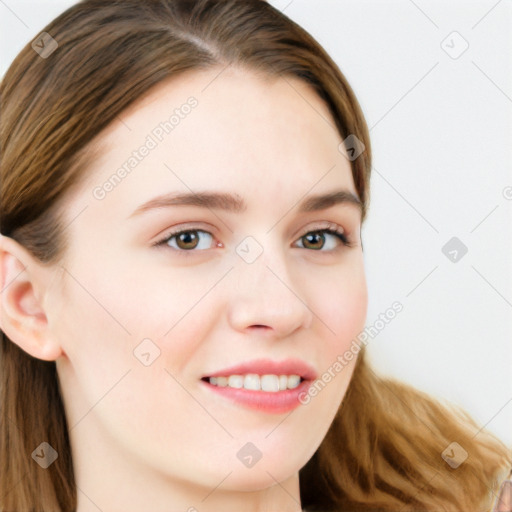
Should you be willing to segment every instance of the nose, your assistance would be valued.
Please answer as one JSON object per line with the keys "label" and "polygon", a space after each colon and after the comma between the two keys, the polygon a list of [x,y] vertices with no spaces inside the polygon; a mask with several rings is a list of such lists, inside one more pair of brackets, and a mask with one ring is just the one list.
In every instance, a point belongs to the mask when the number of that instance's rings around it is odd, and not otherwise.
{"label": "nose", "polygon": [[271,250],[266,248],[256,260],[250,263],[241,258],[236,259],[235,267],[231,273],[228,305],[228,320],[232,328],[240,332],[256,330],[264,332],[268,336],[276,338],[285,338],[297,330],[309,328],[312,322],[313,314],[299,285],[307,276],[296,274],[290,268],[290,262],[286,263],[286,255],[277,250]]}

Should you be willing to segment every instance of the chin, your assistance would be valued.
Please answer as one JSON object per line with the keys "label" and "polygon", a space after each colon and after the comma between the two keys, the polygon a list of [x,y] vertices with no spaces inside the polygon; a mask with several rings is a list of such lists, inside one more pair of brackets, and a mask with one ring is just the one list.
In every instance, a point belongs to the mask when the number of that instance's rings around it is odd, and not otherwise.
{"label": "chin", "polygon": [[222,486],[226,490],[244,492],[256,492],[264,490],[283,482],[292,477],[297,473],[300,468],[298,465],[293,471],[283,471],[283,467],[260,466],[259,464],[250,469],[240,468],[234,469]]}

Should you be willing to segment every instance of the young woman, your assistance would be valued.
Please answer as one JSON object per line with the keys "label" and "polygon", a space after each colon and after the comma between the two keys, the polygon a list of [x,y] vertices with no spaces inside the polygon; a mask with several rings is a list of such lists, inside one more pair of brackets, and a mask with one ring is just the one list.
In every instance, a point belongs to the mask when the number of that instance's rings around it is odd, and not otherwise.
{"label": "young woman", "polygon": [[[510,450],[462,411],[450,410],[428,396],[401,383],[380,378],[368,366],[361,340],[366,318],[367,296],[360,231],[368,209],[371,151],[367,127],[354,93],[334,62],[307,32],[262,0],[85,0],[65,11],[16,57],[1,85],[0,325],[2,332],[0,359],[0,510],[4,512],[265,511],[489,511],[512,460]],[[505,493],[496,506],[507,507]]]}

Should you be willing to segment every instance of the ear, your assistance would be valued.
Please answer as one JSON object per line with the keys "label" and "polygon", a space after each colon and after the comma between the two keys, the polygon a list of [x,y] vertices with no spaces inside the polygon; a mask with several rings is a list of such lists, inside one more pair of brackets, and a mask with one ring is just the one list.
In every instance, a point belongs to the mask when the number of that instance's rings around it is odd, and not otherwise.
{"label": "ear", "polygon": [[49,361],[55,360],[62,355],[63,351],[50,332],[46,313],[43,306],[45,293],[48,283],[49,269],[36,259],[21,245],[11,238],[0,235],[0,328],[10,340],[16,344],[27,353],[36,358]]}

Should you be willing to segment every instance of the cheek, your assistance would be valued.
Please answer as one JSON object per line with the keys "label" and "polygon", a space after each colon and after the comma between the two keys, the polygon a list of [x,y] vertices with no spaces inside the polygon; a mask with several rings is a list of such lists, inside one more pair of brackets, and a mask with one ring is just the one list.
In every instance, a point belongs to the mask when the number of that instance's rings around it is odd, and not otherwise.
{"label": "cheek", "polygon": [[[125,320],[112,305],[104,300],[104,294],[92,287],[87,288],[88,292],[74,282],[71,291],[65,295],[65,303],[58,322],[57,334],[66,356],[60,363],[60,377],[64,379],[74,398],[73,408],[80,406],[84,408],[90,407],[119,379],[130,369],[134,343],[136,339]],[[94,292],[95,296],[88,295]],[[80,410],[79,415],[85,412]]]}
{"label": "cheek", "polygon": [[218,280],[218,276],[210,271],[207,275],[168,268],[164,271],[155,265],[145,267],[141,271],[141,265],[128,259],[110,258],[110,262],[119,260],[119,264],[109,266],[106,258],[101,262],[83,262],[72,269],[63,289],[59,317],[56,322],[59,337],[79,379],[97,377],[91,385],[101,389],[109,386],[110,381],[124,368],[142,366],[137,358],[138,352],[149,353],[151,358],[158,357],[158,366],[176,369],[183,367],[192,356],[211,324],[212,307],[205,307],[211,297],[205,297]]}
{"label": "cheek", "polygon": [[[98,418],[119,434],[122,423],[130,422],[131,427],[121,436],[128,445],[136,437],[146,435],[149,428],[161,442],[170,432],[177,436],[185,436],[188,426],[173,422],[173,428],[162,432],[153,427],[152,418],[160,417],[165,425],[171,424],[171,412],[182,409],[186,417],[192,416],[194,404],[165,370],[169,369],[172,374],[176,374],[176,368],[188,360],[193,352],[190,342],[196,331],[189,329],[188,323],[183,321],[189,302],[177,288],[162,287],[155,291],[153,281],[140,275],[130,279],[121,271],[115,276],[110,272],[108,281],[98,279],[94,273],[75,273],[76,280],[80,274],[80,285],[73,279],[69,279],[63,299],[56,333],[63,346],[67,357],[59,365],[59,376],[65,390],[67,408],[72,424],[79,423],[81,428],[86,428]],[[168,330],[174,342],[171,347],[163,341],[163,336]],[[194,330],[201,323],[194,322]],[[135,417],[132,411],[139,411]]]}
{"label": "cheek", "polygon": [[352,267],[345,272],[339,272],[339,279],[331,280],[330,287],[315,291],[317,308],[319,312],[321,329],[325,330],[323,353],[331,359],[347,349],[351,342],[364,328],[367,314],[368,298],[367,285],[362,265]]}

